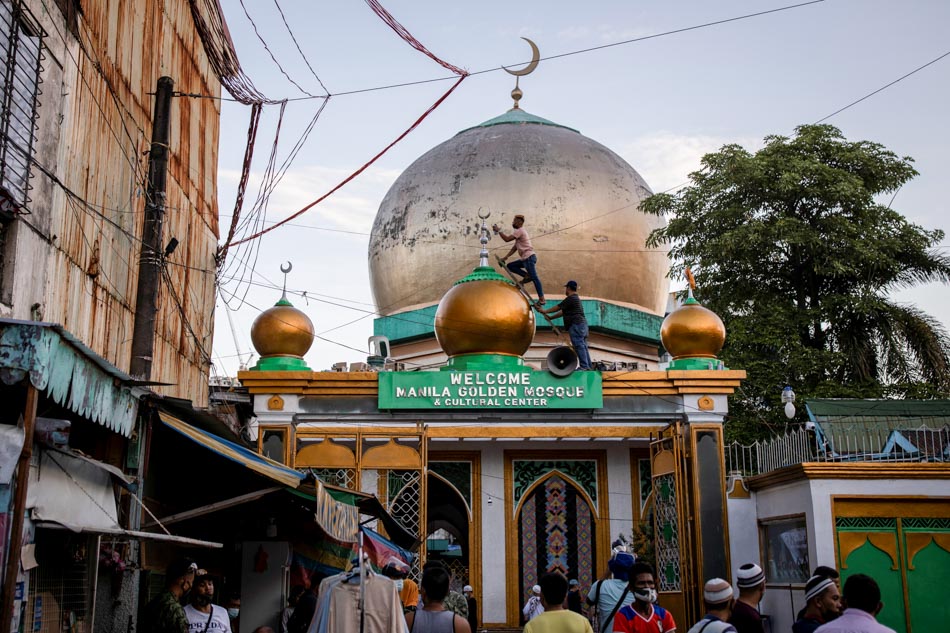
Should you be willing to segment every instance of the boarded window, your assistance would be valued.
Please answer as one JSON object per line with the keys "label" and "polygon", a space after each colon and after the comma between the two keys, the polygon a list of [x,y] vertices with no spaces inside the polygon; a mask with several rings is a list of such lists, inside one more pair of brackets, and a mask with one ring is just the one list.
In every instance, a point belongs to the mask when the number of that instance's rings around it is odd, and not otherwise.
{"label": "boarded window", "polygon": [[25,210],[29,201],[29,176],[35,136],[35,125],[42,56],[41,30],[19,1],[0,0],[0,190],[0,211]]}

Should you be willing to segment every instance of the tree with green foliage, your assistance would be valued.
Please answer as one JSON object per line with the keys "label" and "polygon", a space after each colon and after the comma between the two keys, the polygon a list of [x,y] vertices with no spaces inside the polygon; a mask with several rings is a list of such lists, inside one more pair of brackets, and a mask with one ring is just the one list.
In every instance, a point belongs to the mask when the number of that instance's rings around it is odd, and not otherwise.
{"label": "tree with green foliage", "polygon": [[936,247],[945,234],[915,225],[891,207],[887,199],[917,174],[909,157],[901,158],[876,142],[848,142],[837,128],[829,125],[798,126],[793,137],[767,136],[762,150],[752,153],[735,144],[703,157],[701,169],[690,175],[690,184],[675,194],[655,194],[640,207],[645,212],[668,216],[668,225],[651,233],[648,246],[669,245],[675,271],[688,265],[696,271],[697,299],[721,316],[727,328],[727,343],[720,356],[727,366],[748,370],[748,379],[733,401],[726,434],[746,441],[768,432],[761,422],[780,423],[780,390],[787,383],[802,397],[946,397],[950,390],[950,339],[940,323],[914,306],[893,302],[891,292],[917,284],[950,281],[950,258]]}

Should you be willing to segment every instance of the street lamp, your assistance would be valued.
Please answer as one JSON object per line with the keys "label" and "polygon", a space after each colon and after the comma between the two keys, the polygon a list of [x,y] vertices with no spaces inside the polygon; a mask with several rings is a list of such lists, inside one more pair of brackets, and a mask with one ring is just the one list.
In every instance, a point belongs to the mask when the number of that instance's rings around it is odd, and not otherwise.
{"label": "street lamp", "polygon": [[796,396],[791,387],[787,385],[782,391],[781,400],[785,404],[784,409],[785,414],[788,419],[793,419],[795,415],[796,411],[794,403]]}

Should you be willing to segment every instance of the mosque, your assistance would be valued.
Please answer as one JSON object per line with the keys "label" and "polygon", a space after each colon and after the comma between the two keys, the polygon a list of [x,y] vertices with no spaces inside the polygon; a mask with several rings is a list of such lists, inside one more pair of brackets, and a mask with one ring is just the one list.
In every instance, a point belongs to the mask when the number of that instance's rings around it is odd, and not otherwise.
{"label": "mosque", "polygon": [[[455,585],[472,584],[479,599],[479,620],[487,628],[517,627],[525,594],[544,572],[559,571],[587,587],[604,572],[614,541],[649,537],[656,517],[655,552],[664,604],[684,621],[697,607],[689,579],[730,574],[721,425],[729,396],[738,386],[745,372],[728,370],[715,358],[726,337],[721,320],[691,298],[664,318],[669,300],[666,252],[645,247],[646,237],[664,220],[639,212],[639,202],[652,193],[641,176],[617,154],[576,130],[522,110],[518,88],[513,109],[462,131],[420,157],[398,178],[380,205],[369,247],[371,283],[378,310],[369,362],[337,371],[311,371],[302,358],[313,338],[311,320],[284,298],[255,321],[251,337],[262,359],[238,377],[254,397],[254,432],[261,452],[299,470],[310,470],[327,484],[375,494],[398,521],[424,543],[422,557],[441,557],[453,568]],[[549,301],[558,301],[567,280],[577,280],[590,330],[590,352],[599,370],[551,373],[548,355],[562,353],[568,338],[536,313],[516,286],[491,265],[489,248],[503,254],[509,245],[489,242],[486,217],[506,225],[516,212],[526,216]],[[687,519],[696,513],[719,518],[700,527]]]}
{"label": "mosque", "polygon": [[[452,568],[454,588],[474,586],[481,626],[491,630],[516,628],[527,593],[543,573],[556,570],[579,581],[583,592],[603,574],[616,541],[628,542],[655,564],[660,602],[683,628],[703,615],[699,589],[706,578],[735,579],[738,566],[751,561],[765,569],[768,590],[760,607],[772,630],[788,630],[804,601],[804,585],[813,566],[832,565],[846,575],[861,571],[877,577],[891,598],[882,620],[899,631],[928,630],[950,618],[950,607],[933,593],[950,582],[950,401],[813,401],[806,404],[811,425],[747,450],[746,459],[724,445],[722,427],[731,394],[740,387],[745,371],[726,368],[716,357],[727,336],[721,320],[690,295],[682,302],[668,294],[668,254],[645,246],[646,237],[664,220],[639,212],[639,203],[652,192],[637,172],[613,151],[569,127],[522,110],[518,85],[508,112],[463,130],[417,159],[395,182],[380,205],[369,246],[370,276],[378,313],[366,363],[336,364],[333,371],[312,371],[303,359],[313,340],[313,324],[284,297],[255,320],[251,337],[262,359],[238,377],[253,397],[252,437],[263,455],[315,476],[330,488],[374,494],[397,522],[421,541],[421,559],[440,558]],[[527,296],[492,261],[511,246],[492,239],[487,218],[506,226],[516,213],[525,216],[548,301],[557,301],[565,281],[576,280],[589,327],[594,371],[574,371],[566,336],[532,308]]]}

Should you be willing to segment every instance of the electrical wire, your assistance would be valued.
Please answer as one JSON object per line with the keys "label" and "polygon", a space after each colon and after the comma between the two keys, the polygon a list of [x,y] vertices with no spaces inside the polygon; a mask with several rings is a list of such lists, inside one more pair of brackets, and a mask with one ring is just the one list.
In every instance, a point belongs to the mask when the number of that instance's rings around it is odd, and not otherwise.
{"label": "electrical wire", "polygon": [[311,98],[319,98],[329,96],[327,95],[314,95],[298,84],[287,72],[280,63],[261,34],[255,22],[251,16],[243,0],[239,0],[239,3],[243,9],[244,13],[251,25],[255,34],[274,63],[287,80],[291,83],[302,93]]}
{"label": "electrical wire", "polygon": [[875,90],[822,118],[816,121],[815,124],[820,123],[852,107],[898,83],[905,79],[950,55],[950,50],[907,73],[885,85]]}
{"label": "electrical wire", "polygon": [[[789,5],[690,26],[619,41],[599,46],[580,49],[540,58],[539,62],[563,58],[667,36],[715,26],[795,9],[825,2],[825,0],[811,0],[811,1]],[[445,76],[434,78],[389,84],[379,86],[336,92],[332,93],[334,97],[346,96],[452,80],[458,76]],[[500,66],[468,72],[466,76],[475,76],[500,71],[504,68]],[[231,99],[211,95],[191,94],[181,94],[187,97],[231,101]],[[297,97],[288,99],[288,101],[300,101],[319,97]],[[504,66],[515,66],[516,64],[504,64]]]}
{"label": "electrical wire", "polygon": [[288,32],[301,57],[313,76],[317,81],[326,95],[330,97],[330,92],[326,87],[310,63],[308,59],[302,50],[293,32],[281,7],[278,0],[274,0],[274,3]]}

